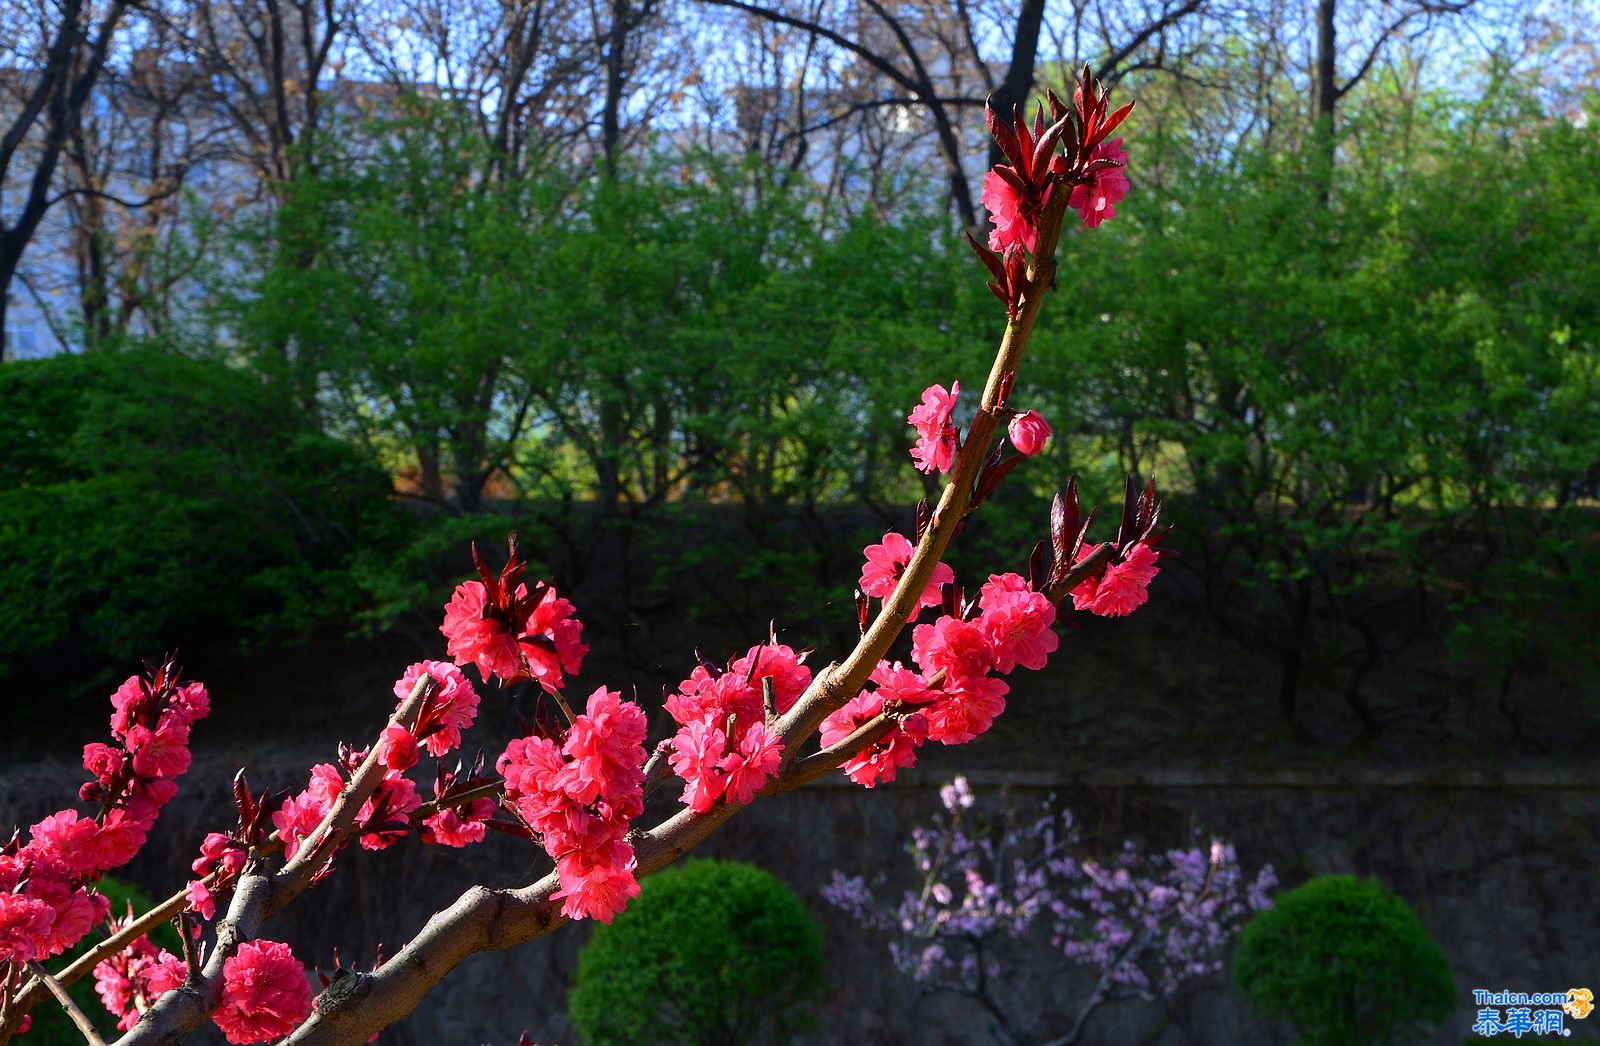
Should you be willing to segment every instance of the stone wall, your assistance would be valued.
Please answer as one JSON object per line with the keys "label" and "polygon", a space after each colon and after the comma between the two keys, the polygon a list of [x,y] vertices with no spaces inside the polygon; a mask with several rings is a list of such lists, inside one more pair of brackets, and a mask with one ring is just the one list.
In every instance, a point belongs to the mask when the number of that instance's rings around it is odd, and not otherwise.
{"label": "stone wall", "polygon": [[[1325,871],[1376,875],[1415,906],[1452,961],[1461,1002],[1439,1043],[1461,1043],[1472,1018],[1470,989],[1554,990],[1583,985],[1600,990],[1600,917],[1593,902],[1600,875],[1600,775],[1547,771],[1426,773],[1372,769],[1347,771],[1097,772],[1084,774],[968,772],[980,793],[1007,785],[1021,802],[1056,795],[1099,846],[1114,846],[1127,836],[1158,848],[1182,843],[1192,826],[1233,841],[1248,872],[1269,861],[1290,886]],[[833,780],[745,810],[705,846],[704,853],[755,860],[792,884],[823,922],[835,991],[825,1007],[819,1042],[959,1044],[991,1042],[982,1013],[962,998],[924,998],[890,965],[882,942],[863,934],[817,895],[833,868],[903,884],[910,864],[899,848],[909,831],[932,813],[948,769],[933,764],[871,793]],[[378,855],[354,850],[340,858],[347,867],[270,925],[304,960],[329,965],[335,947],[348,962],[370,962],[373,941],[391,953],[469,879],[502,886],[526,882],[547,867],[542,854],[527,843],[492,833],[485,845],[462,852],[407,843]],[[544,941],[469,960],[413,1016],[382,1039],[395,1045],[513,1043],[525,1028],[541,1042],[575,1041],[563,1014],[572,969],[590,928],[571,924]],[[1288,1041],[1285,1033],[1253,1022],[1220,976],[1160,1004],[1121,1004],[1094,1017],[1086,1042],[1153,1044],[1268,1044]],[[203,755],[127,877],[163,895],[178,885],[203,833],[228,816],[228,781],[243,752]],[[1039,1042],[1061,1032],[1084,978],[1038,942],[1006,956],[1006,992],[1019,1013],[1032,1014]],[[0,824],[26,823],[59,806],[64,783],[78,779],[76,766],[51,760],[23,764],[14,759],[0,771]],[[282,749],[250,759],[254,785],[299,786],[317,752]],[[1600,1019],[1576,1024],[1578,1041],[1600,1039]],[[221,1041],[205,1032],[192,1041]]]}

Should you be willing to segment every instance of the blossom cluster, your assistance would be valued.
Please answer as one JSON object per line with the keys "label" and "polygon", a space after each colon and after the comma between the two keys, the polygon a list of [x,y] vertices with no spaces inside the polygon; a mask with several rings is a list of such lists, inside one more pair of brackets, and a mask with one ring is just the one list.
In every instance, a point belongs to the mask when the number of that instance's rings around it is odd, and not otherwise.
{"label": "blossom cluster", "polygon": [[836,871],[823,896],[866,928],[888,935],[891,958],[903,974],[926,986],[954,990],[997,1007],[990,986],[1000,980],[1005,939],[1032,939],[1097,972],[1098,984],[1084,1004],[1089,1009],[1113,998],[1173,993],[1185,980],[1217,971],[1224,948],[1250,911],[1268,906],[1276,880],[1270,865],[1247,879],[1232,846],[1222,842],[1147,854],[1129,842],[1107,863],[1078,855],[1082,844],[1069,811],[1054,812],[1048,800],[1031,820],[1008,805],[988,818],[963,777],[940,789],[944,812],[913,832],[907,848],[920,882],[895,904],[879,899],[863,878]]}
{"label": "blossom cluster", "polygon": [[[179,956],[154,946],[147,936],[141,936],[119,953],[97,964],[93,972],[96,991],[106,1009],[118,1017],[118,1028],[125,1031],[131,1029],[142,1014],[166,992],[182,983],[186,975],[185,961]],[[125,917],[119,920],[110,920],[108,928],[113,934],[133,921],[134,914],[130,906]]]}
{"label": "blossom cluster", "polygon": [[[1121,139],[1108,137],[1133,108],[1133,103],[1108,113],[1109,91],[1085,69],[1075,88],[1071,107],[1049,94],[1050,123],[1047,127],[1042,106],[1030,130],[1019,109],[1010,121],[986,107],[991,134],[1009,163],[995,165],[985,176],[982,199],[994,226],[989,235],[989,249],[1003,256],[1017,250],[1035,251],[1038,221],[1058,180],[1070,186],[1068,204],[1077,210],[1083,227],[1095,228],[1115,214],[1114,204],[1121,200],[1129,186],[1125,173],[1127,154]],[[1057,155],[1056,146],[1064,143],[1065,151]]]}
{"label": "blossom cluster", "polygon": [[[245,941],[224,961],[221,1003],[211,1017],[229,1043],[239,1044],[265,1042],[282,1037],[299,1025],[311,1009],[311,990],[303,968],[287,944],[264,940]],[[141,936],[121,952],[100,962],[94,969],[95,989],[107,1010],[118,1017],[118,1029],[129,1031],[166,992],[184,983],[187,967],[184,959],[152,944],[147,936]],[[133,919],[131,908],[124,920],[113,920],[108,928],[114,933]]]}
{"label": "blossom cluster", "polygon": [[81,800],[98,805],[99,811],[87,817],[72,809],[58,811],[32,826],[26,844],[16,837],[0,848],[0,968],[55,956],[76,942],[109,913],[108,901],[89,887],[101,873],[127,863],[142,846],[162,807],[177,793],[176,778],[190,767],[189,728],[209,712],[209,697],[203,684],[180,682],[175,664],[170,661],[124,682],[112,696],[111,744],[93,743],[84,748],[83,766],[94,777],[79,790]]}
{"label": "blossom cluster", "polygon": [[812,671],[804,664],[808,651],[797,651],[774,640],[753,647],[724,667],[702,662],[666,701],[664,706],[679,728],[671,740],[670,766],[685,783],[681,801],[697,813],[705,813],[720,799],[745,804],[778,772],[783,752],[768,715],[765,691],[770,684],[773,716],[783,716],[812,682]]}
{"label": "blossom cluster", "polygon": [[[928,474],[948,472],[954,464],[956,451],[960,448],[960,434],[951,417],[959,397],[959,382],[953,381],[948,392],[938,383],[924,390],[921,402],[908,414],[907,423],[915,429],[916,435],[910,454],[918,470]],[[1008,416],[1007,435],[1013,447],[1024,457],[1031,457],[1041,449],[1053,433],[1049,424],[1036,410],[1016,411],[1002,407],[1002,412]],[[900,564],[900,570],[910,555],[908,547]],[[867,577],[863,577],[863,588],[865,592]]]}
{"label": "blossom cluster", "polygon": [[564,739],[535,734],[512,740],[495,765],[504,778],[505,794],[518,814],[556,863],[563,913],[572,918],[596,918],[607,924],[638,892],[635,855],[627,837],[629,822],[643,811],[646,714],[637,704],[622,701],[619,693],[600,687],[589,697],[585,713],[575,716]]}
{"label": "blossom cluster", "polygon": [[[380,735],[377,754],[384,767],[382,779],[357,813],[355,823],[358,841],[364,850],[382,850],[404,838],[411,829],[410,818],[423,804],[414,781],[405,773],[417,764],[419,749],[441,758],[460,745],[462,731],[471,726],[480,704],[476,690],[461,670],[449,662],[425,661],[410,665],[393,686],[399,708],[425,675],[433,681],[412,724],[391,723]],[[367,751],[346,751],[338,764],[324,763],[313,766],[307,788],[283,801],[271,816],[291,860],[320,827],[347,783],[348,776],[366,759]],[[483,823],[492,813],[492,804],[474,803],[439,811],[423,822],[427,829],[424,838],[456,847],[483,838]],[[436,794],[448,784],[447,774],[436,782]],[[196,873],[204,871],[197,861]]]}
{"label": "blossom cluster", "polygon": [[969,244],[990,273],[989,290],[1005,304],[1010,318],[1017,319],[1029,284],[1024,256],[1037,253],[1040,221],[1053,196],[1063,187],[1068,194],[1066,204],[1076,210],[1083,228],[1094,228],[1115,215],[1115,206],[1130,189],[1125,172],[1128,158],[1122,139],[1109,137],[1131,111],[1133,102],[1110,112],[1108,91],[1086,67],[1078,80],[1070,107],[1048,92],[1049,123],[1041,106],[1030,128],[1020,108],[1007,115],[985,107],[990,133],[1007,162],[993,166],[985,175],[981,199],[992,223],[986,250],[969,234]]}
{"label": "blossom cluster", "polygon": [[508,562],[498,576],[487,569],[473,546],[473,555],[481,580],[470,580],[457,586],[448,604],[441,630],[447,639],[447,651],[457,665],[476,664],[484,681],[497,676],[504,685],[531,678],[552,694],[563,688],[566,673],[577,673],[588,648],[581,640],[582,627],[569,600],[559,598],[552,587],[540,581],[531,592],[521,578],[526,566],[518,557],[516,533],[510,534]]}
{"label": "blossom cluster", "polygon": [[1060,642],[1052,629],[1057,611],[1044,594],[1033,590],[1019,574],[991,575],[974,604],[941,614],[935,621],[914,626],[912,648],[913,670],[898,663],[881,662],[870,677],[875,688],[854,698],[823,721],[821,742],[826,747],[836,744],[889,708],[906,712],[891,732],[841,767],[852,780],[867,787],[893,779],[897,770],[915,764],[915,750],[930,739],[950,746],[967,743],[986,731],[1004,709],[1008,683],[991,673],[1006,674],[1019,666],[1040,670]]}

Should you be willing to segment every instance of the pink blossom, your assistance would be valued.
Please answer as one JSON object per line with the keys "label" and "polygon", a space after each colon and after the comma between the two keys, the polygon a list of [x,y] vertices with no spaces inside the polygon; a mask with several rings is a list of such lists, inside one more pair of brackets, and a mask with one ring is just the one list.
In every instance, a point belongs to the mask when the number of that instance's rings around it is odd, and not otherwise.
{"label": "pink blossom", "polygon": [[21,965],[43,955],[42,940],[48,934],[55,919],[54,909],[46,902],[21,894],[0,892],[0,961],[8,961]]}
{"label": "pink blossom", "polygon": [[907,422],[917,430],[917,438],[910,452],[917,468],[925,473],[946,472],[951,467],[958,444],[958,432],[950,417],[959,396],[959,382],[953,382],[948,392],[940,385],[932,385],[923,392],[921,404],[910,412]]}
{"label": "pink blossom", "polygon": [[646,757],[643,747],[647,726],[646,715],[638,705],[621,701],[620,693],[600,687],[588,699],[586,713],[575,718],[563,748],[564,754],[572,763],[564,788],[575,801],[586,804],[602,798],[611,804],[642,787],[643,777],[642,767]]}
{"label": "pink blossom", "polygon": [[293,860],[303,843],[315,831],[327,814],[328,804],[319,800],[308,791],[285,801],[272,815],[272,821],[284,843],[286,859]]}
{"label": "pink blossom", "polygon": [[118,1028],[125,1031],[133,1028],[144,1011],[165,993],[183,982],[187,971],[182,959],[164,950],[157,950],[146,937],[140,937],[118,954],[100,962],[94,969],[95,988],[107,1010],[118,1016]]}
{"label": "pink blossom", "polygon": [[1115,204],[1123,198],[1129,189],[1129,183],[1125,171],[1128,158],[1121,137],[1107,140],[1095,146],[1091,160],[1110,159],[1118,161],[1122,166],[1100,171],[1090,176],[1089,181],[1073,187],[1069,199],[1069,205],[1077,209],[1083,226],[1087,228],[1097,228],[1103,221],[1115,216]]}
{"label": "pink blossom", "polygon": [[588,649],[581,641],[582,624],[574,617],[575,607],[570,601],[555,596],[553,592],[540,602],[526,626],[523,635],[544,636],[554,647],[554,651],[523,639],[521,645],[534,678],[548,691],[560,690],[564,684],[563,671],[576,674]]}
{"label": "pink blossom", "polygon": [[390,771],[403,772],[416,765],[418,758],[418,748],[416,739],[408,729],[398,724],[389,724],[381,733],[378,747],[380,760]]}
{"label": "pink blossom", "polygon": [[942,616],[932,624],[917,625],[913,633],[913,658],[923,673],[930,676],[942,668],[952,682],[984,676],[993,665],[994,654],[987,636],[977,624],[948,616]]}
{"label": "pink blossom", "polygon": [[223,833],[213,832],[206,836],[200,847],[201,857],[192,862],[191,869],[197,875],[207,875],[220,866],[225,877],[232,877],[242,870],[247,856],[244,849],[234,842],[231,837]]}
{"label": "pink blossom", "polygon": [[30,828],[30,848],[61,862],[74,874],[85,875],[98,870],[94,862],[97,855],[95,841],[99,833],[99,824],[91,818],[83,818],[74,811],[64,810],[50,816]]}
{"label": "pink blossom", "polygon": [[480,698],[470,681],[453,663],[441,661],[426,661],[412,664],[395,684],[393,693],[403,702],[425,672],[438,683],[438,689],[429,703],[425,721],[419,720],[417,727],[417,739],[434,757],[442,757],[460,745],[462,731],[471,727],[478,710]]}
{"label": "pink blossom", "polygon": [[680,686],[679,691],[665,699],[665,709],[681,725],[708,719],[723,723],[731,715],[744,722],[763,717],[763,696],[759,687],[746,678],[746,673],[727,670],[713,678],[704,666],[698,666]]}
{"label": "pink blossom", "polygon": [[210,710],[209,694],[203,683],[193,682],[176,688],[169,709],[187,725],[207,716]]}
{"label": "pink blossom", "polygon": [[1031,456],[1038,452],[1052,433],[1049,425],[1034,409],[1024,413],[1013,416],[1008,424],[1008,435],[1013,446],[1024,456]]}
{"label": "pink blossom", "polygon": [[127,864],[144,844],[148,828],[145,824],[134,819],[122,810],[113,810],[103,820],[93,840],[91,853],[85,860],[101,871],[108,870]]}
{"label": "pink blossom", "polygon": [[703,665],[699,665],[665,702],[666,709],[680,726],[706,719],[724,724],[731,715],[742,725],[765,719],[762,679],[772,678],[775,709],[781,714],[787,712],[812,681],[812,672],[803,664],[807,651],[797,652],[783,644],[769,643],[751,647],[747,653],[732,661],[727,670],[715,675]]}
{"label": "pink blossom", "polygon": [[1037,233],[1037,213],[1030,214],[1035,208],[1021,196],[1011,184],[992,169],[985,173],[981,198],[983,205],[989,212],[994,228],[990,230],[988,241],[990,250],[1003,254],[1010,250],[1020,248],[1031,252],[1035,249]]}
{"label": "pink blossom", "polygon": [[903,666],[901,662],[880,661],[869,677],[877,686],[877,693],[886,701],[892,700],[911,705],[931,702],[943,695],[938,691],[930,690],[925,679],[918,673]]}
{"label": "pink blossom", "polygon": [[[897,724],[886,736],[841,765],[841,769],[852,782],[871,789],[881,782],[893,781],[898,769],[914,766],[916,759],[915,749],[920,743]],[[820,743],[826,749],[846,739],[858,728],[872,721],[882,709],[885,703],[884,690],[874,692],[862,692],[826,718],[821,726]]]}
{"label": "pink blossom", "polygon": [[343,791],[346,783],[345,778],[336,765],[328,763],[320,763],[312,767],[306,792],[318,802],[326,806],[331,805]]}
{"label": "pink blossom", "polygon": [[144,690],[140,677],[136,674],[125,680],[114,692],[110,699],[114,710],[110,719],[111,732],[119,740],[124,738],[129,728],[134,725],[133,718],[135,712],[144,701]]}
{"label": "pink blossom", "polygon": [[[880,599],[888,599],[909,563],[914,550],[910,541],[900,533],[890,531],[884,535],[881,543],[868,546],[863,550],[866,561],[859,582],[860,589],[867,596]],[[919,598],[918,609],[939,605],[942,600],[942,585],[954,582],[954,574],[949,565],[941,562],[935,565],[930,581]]]}
{"label": "pink blossom", "polygon": [[1005,708],[1004,696],[1009,688],[1003,680],[990,677],[970,677],[960,680],[957,686],[947,685],[948,694],[927,709],[928,738],[947,745],[967,743],[989,729],[993,721]]}
{"label": "pink blossom", "polygon": [[409,833],[409,814],[422,806],[414,782],[394,770],[388,770],[371,797],[362,805],[355,822],[364,829],[358,839],[362,848],[375,851],[382,850],[404,838]]}
{"label": "pink blossom", "polygon": [[196,913],[204,920],[211,920],[215,914],[215,898],[213,893],[203,880],[192,880],[187,885],[186,892],[190,909]]}
{"label": "pink blossom", "polygon": [[[486,680],[492,674],[506,683],[532,677],[551,693],[564,685],[563,671],[577,673],[588,648],[581,641],[581,623],[573,617],[573,604],[550,591],[523,620],[504,624],[493,614],[486,614],[487,591],[480,581],[469,581],[457,586],[447,607],[441,630],[447,638],[447,652],[459,666],[474,662]],[[522,606],[529,595],[526,585],[518,585],[513,595],[518,606]]]}
{"label": "pink blossom", "polygon": [[50,929],[41,937],[39,959],[59,954],[71,947],[84,937],[95,923],[101,921],[109,910],[109,903],[101,894],[90,894],[61,880],[50,883],[40,880],[31,881],[29,892],[52,908],[54,914]]}
{"label": "pink blossom", "polygon": [[224,962],[222,1003],[212,1017],[229,1042],[237,1044],[261,1042],[284,1036],[297,1027],[310,1011],[311,992],[302,967],[286,944],[259,940],[245,942]]}
{"label": "pink blossom", "polygon": [[123,802],[123,807],[130,818],[148,827],[154,824],[161,808],[175,796],[177,791],[176,781],[169,777],[134,780]]}
{"label": "pink blossom", "polygon": [[182,984],[187,976],[187,965],[181,957],[163,949],[158,952],[154,962],[145,970],[144,995],[152,1004],[168,991]]}
{"label": "pink blossom", "polygon": [[1041,593],[1033,591],[1019,575],[1009,573],[1004,575],[991,575],[980,594],[981,615],[977,623],[989,640],[995,655],[995,670],[1002,673],[1009,672],[1018,664],[1032,670],[1040,670],[1059,645],[1059,638],[1052,629],[1056,614],[1054,605]]}
{"label": "pink blossom", "polygon": [[190,767],[191,757],[188,749],[189,726],[173,717],[163,716],[155,729],[140,725],[128,729],[126,741],[128,749],[132,754],[134,772],[142,777],[177,777]]}
{"label": "pink blossom", "polygon": [[83,767],[103,785],[109,786],[123,770],[126,762],[126,756],[123,750],[98,742],[85,745],[83,752]]}
{"label": "pink blossom", "polygon": [[[1100,579],[1088,578],[1071,591],[1075,608],[1108,617],[1126,616],[1145,603],[1148,597],[1148,586],[1159,570],[1157,553],[1142,542],[1128,552],[1121,562],[1108,565]],[[1080,560],[1099,547],[1083,549]]]}
{"label": "pink blossom", "polygon": [[447,638],[446,652],[460,665],[475,663],[484,679],[495,676],[504,681],[515,679],[520,675],[520,652],[515,637],[501,624],[485,615],[486,589],[480,581],[467,581],[458,585],[445,609],[445,615],[441,630]]}
{"label": "pink blossom", "polygon": [[[508,797],[557,863],[564,913],[574,918],[593,917],[608,921],[638,890],[633,874],[634,854],[626,839],[629,821],[643,811],[644,711],[602,687],[592,694],[584,714],[576,717],[562,750],[547,738],[529,737],[512,742],[498,762]],[[492,805],[482,810],[484,818],[492,811]]]}
{"label": "pink blossom", "polygon": [[595,918],[607,924],[625,907],[627,900],[638,895],[639,889],[635,874],[636,862],[632,849],[619,839],[606,845],[590,850],[575,851],[562,855],[556,862],[561,887],[554,897],[563,900],[562,913],[572,918]]}
{"label": "pink blossom", "polygon": [[458,807],[441,809],[438,813],[424,820],[425,829],[423,836],[424,842],[459,848],[482,841],[486,833],[486,822],[493,814],[495,808],[494,801],[488,798],[479,798]]}
{"label": "pink blossom", "polygon": [[562,771],[564,764],[560,748],[550,739],[537,736],[528,736],[512,740],[496,763],[496,769],[505,779],[505,788],[508,795],[515,796],[555,790],[555,777]]}
{"label": "pink blossom", "polygon": [[[774,685],[774,703],[779,714],[785,714],[812,681],[812,672],[804,664],[808,651],[797,652],[788,646],[780,643],[767,643],[750,648],[747,654],[733,661],[729,669],[729,674],[744,678],[759,696],[761,689],[761,679],[772,678]],[[752,714],[744,719],[758,718],[752,709]]]}
{"label": "pink blossom", "polygon": [[783,746],[774,734],[768,732],[764,723],[756,721],[744,732],[737,753],[731,753],[720,761],[719,767],[726,775],[724,783],[724,795],[727,801],[742,804],[750,802],[766,781],[776,774],[780,765]]}
{"label": "pink blossom", "polygon": [[684,725],[672,739],[672,753],[668,759],[675,774],[686,782],[681,801],[696,813],[704,813],[710,810],[725,788],[719,765],[724,755],[727,739],[722,730],[709,721],[701,720]]}

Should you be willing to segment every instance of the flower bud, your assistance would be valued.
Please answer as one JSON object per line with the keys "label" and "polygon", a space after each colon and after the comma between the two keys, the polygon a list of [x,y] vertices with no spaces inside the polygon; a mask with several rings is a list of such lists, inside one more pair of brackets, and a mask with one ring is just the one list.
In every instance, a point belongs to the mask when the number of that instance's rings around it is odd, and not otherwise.
{"label": "flower bud", "polygon": [[403,772],[416,765],[418,758],[416,739],[408,730],[397,724],[391,724],[382,733],[380,743],[380,757],[385,766],[396,772]]}
{"label": "flower bud", "polygon": [[1011,443],[1023,456],[1032,456],[1040,450],[1051,434],[1050,426],[1036,411],[1030,410],[1012,418],[1008,426],[1008,432]]}

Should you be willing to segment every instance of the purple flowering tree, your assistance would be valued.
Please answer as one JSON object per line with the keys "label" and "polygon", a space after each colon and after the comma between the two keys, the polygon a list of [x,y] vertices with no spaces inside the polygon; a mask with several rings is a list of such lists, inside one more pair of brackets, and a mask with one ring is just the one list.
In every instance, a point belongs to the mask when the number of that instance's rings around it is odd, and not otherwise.
{"label": "purple flowering tree", "polygon": [[836,871],[823,897],[852,915],[859,925],[886,935],[893,963],[927,993],[948,992],[971,998],[989,1014],[995,1039],[1012,1046],[1034,1040],[1003,997],[1000,946],[1007,939],[1035,938],[1097,974],[1091,991],[1074,1005],[1074,1014],[1065,1033],[1049,1032],[1036,1041],[1059,1046],[1080,1042],[1090,1017],[1107,1002],[1135,998],[1151,1001],[1173,994],[1183,982],[1221,970],[1223,949],[1251,911],[1269,906],[1276,877],[1268,865],[1247,881],[1231,845],[1213,839],[1207,851],[1197,847],[1146,854],[1129,842],[1106,863],[1076,855],[1080,840],[1069,811],[1054,813],[1048,801],[1032,821],[1005,803],[992,815],[980,810],[964,776],[940,789],[944,811],[927,827],[916,827],[907,848],[921,881],[896,903],[879,897],[863,878]]}

